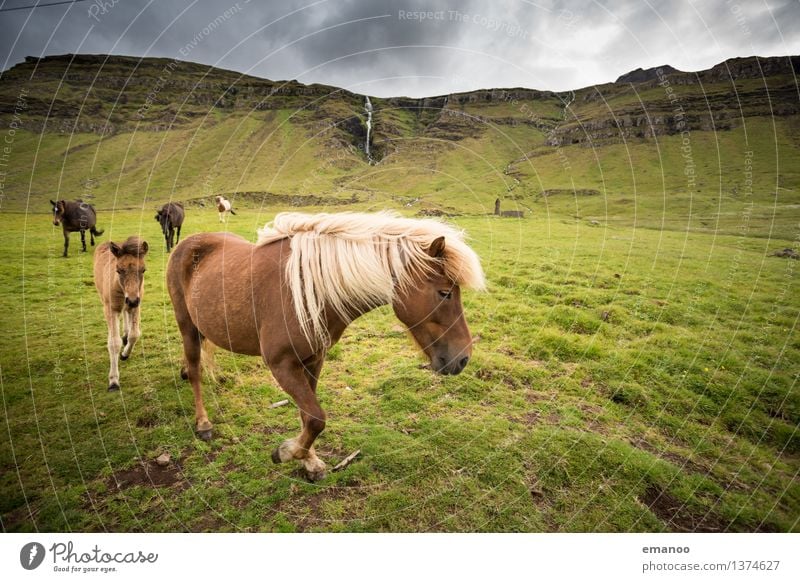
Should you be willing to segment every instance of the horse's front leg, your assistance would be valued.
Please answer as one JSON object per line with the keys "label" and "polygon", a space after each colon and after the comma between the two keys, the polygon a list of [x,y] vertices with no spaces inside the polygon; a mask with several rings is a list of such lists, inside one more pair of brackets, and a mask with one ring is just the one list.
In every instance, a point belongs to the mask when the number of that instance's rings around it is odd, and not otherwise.
{"label": "horse's front leg", "polygon": [[123,308],[125,330],[124,328],[124,348],[121,355],[122,360],[127,360],[130,356],[135,345],[141,334],[140,329],[140,306],[132,309]]}
{"label": "horse's front leg", "polygon": [[177,229],[177,237],[176,244],[179,243],[180,240],[181,226],[178,226]]}
{"label": "horse's front leg", "polygon": [[69,241],[69,232],[64,227],[63,231],[64,241],[64,246],[63,257],[67,257],[68,255]]}
{"label": "horse's front leg", "polygon": [[276,463],[286,462],[295,459],[300,460],[303,464],[308,478],[312,481],[317,481],[325,477],[326,471],[326,464],[318,458],[313,448],[313,444],[317,437],[324,429],[326,416],[319,404],[304,367],[302,363],[289,355],[278,362],[267,362],[274,376],[283,389],[292,397],[300,411],[302,430],[298,437],[284,441],[272,454],[272,460]]}
{"label": "horse's front leg", "polygon": [[119,334],[119,312],[115,312],[108,306],[104,304],[104,312],[108,329],[108,338],[107,342],[110,364],[108,391],[115,391],[120,389],[119,379],[118,360],[120,349],[122,345],[122,341]]}
{"label": "horse's front leg", "polygon": [[85,230],[81,228],[80,232],[82,247],[82,252],[87,252],[87,249],[85,237]]}
{"label": "horse's front leg", "polygon": [[175,231],[174,227],[170,227],[169,230],[168,251],[169,252],[174,246],[174,239]]}

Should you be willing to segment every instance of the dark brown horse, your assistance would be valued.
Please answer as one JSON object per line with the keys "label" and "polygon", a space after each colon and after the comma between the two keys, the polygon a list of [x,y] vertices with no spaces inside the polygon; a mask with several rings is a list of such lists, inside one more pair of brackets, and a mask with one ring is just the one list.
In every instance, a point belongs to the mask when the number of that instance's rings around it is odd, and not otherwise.
{"label": "dark brown horse", "polygon": [[[144,258],[148,251],[148,244],[133,235],[120,245],[110,241],[100,245],[94,255],[94,273],[95,285],[103,303],[104,313],[108,329],[108,339],[107,344],[110,360],[109,391],[119,390],[118,358],[125,360],[129,357],[140,335],[140,321],[145,265]],[[123,338],[120,338],[119,326],[120,314],[124,320]]]}
{"label": "dark brown horse", "polygon": [[79,231],[81,238],[83,252],[87,251],[85,236],[86,231],[90,231],[91,246],[95,245],[94,237],[102,235],[103,231],[96,230],[96,213],[94,207],[79,199],[75,201],[58,200],[57,202],[50,200],[53,213],[53,224],[57,226],[61,225],[63,229],[64,241],[64,248],[63,257],[67,257],[69,244],[69,233]]}
{"label": "dark brown horse", "polygon": [[379,305],[391,304],[399,320],[404,323],[431,363],[432,369],[441,374],[459,374],[467,364],[472,350],[472,339],[462,311],[460,286],[482,289],[485,281],[478,257],[464,242],[462,232],[439,221],[406,219],[389,213],[369,214],[348,213],[311,215],[288,213],[278,215],[272,224],[261,231],[256,246],[232,234],[210,233],[189,236],[171,255],[167,269],[167,283],[184,346],[184,376],[189,378],[194,392],[197,433],[203,439],[211,438],[212,427],[202,400],[200,362],[203,339],[231,351],[262,357],[279,384],[294,400],[300,411],[302,431],[298,437],[284,441],[272,454],[274,463],[300,459],[311,481],[323,478],[326,466],[316,455],[312,444],[324,428],[326,417],[316,397],[317,381],[328,349],[337,342],[350,322]]}
{"label": "dark brown horse", "polygon": [[[171,202],[162,206],[158,211],[155,218],[160,224],[166,243],[167,252],[169,253],[174,246],[180,241],[180,234],[185,215],[185,211],[181,202]],[[177,240],[174,239],[177,230]]]}

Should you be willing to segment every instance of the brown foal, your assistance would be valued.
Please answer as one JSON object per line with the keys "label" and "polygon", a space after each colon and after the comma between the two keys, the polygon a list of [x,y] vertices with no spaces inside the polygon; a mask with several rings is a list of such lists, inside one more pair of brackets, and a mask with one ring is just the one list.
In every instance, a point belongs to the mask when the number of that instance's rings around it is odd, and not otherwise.
{"label": "brown foal", "polygon": [[[137,237],[129,237],[123,244],[109,242],[101,244],[97,249],[94,256],[94,275],[95,285],[102,301],[108,330],[108,339],[107,344],[110,362],[108,391],[120,390],[118,363],[118,358],[128,359],[140,335],[140,314],[145,266],[144,258],[148,250],[148,244]],[[124,320],[124,335],[120,339],[119,324],[120,314]]]}

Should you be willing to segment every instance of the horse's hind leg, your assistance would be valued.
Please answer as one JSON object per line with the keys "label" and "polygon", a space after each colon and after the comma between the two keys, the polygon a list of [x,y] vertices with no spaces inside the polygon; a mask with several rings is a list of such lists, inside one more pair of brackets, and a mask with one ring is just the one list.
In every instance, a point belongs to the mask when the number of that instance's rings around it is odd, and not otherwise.
{"label": "horse's hind leg", "polygon": [[108,391],[115,391],[120,389],[118,363],[119,352],[122,344],[119,334],[119,313],[114,311],[108,306],[104,304],[104,312],[108,329],[108,337],[107,344],[110,362]]}
{"label": "horse's hind leg", "polygon": [[177,298],[173,297],[173,305],[177,321],[182,337],[184,352],[184,365],[181,371],[181,377],[190,381],[193,390],[195,406],[196,425],[195,429],[198,437],[204,440],[211,440],[213,425],[209,420],[202,397],[201,378],[201,365],[202,341],[199,331],[192,321],[184,302]]}
{"label": "horse's hind leg", "polygon": [[176,244],[179,243],[180,240],[181,226],[178,226],[177,229],[177,237]]}
{"label": "horse's hind leg", "polygon": [[82,252],[86,252],[87,250],[86,242],[85,237],[85,230],[81,229],[80,232],[82,247]]}
{"label": "horse's hind leg", "polygon": [[325,463],[318,458],[313,448],[313,444],[317,437],[325,428],[325,414],[319,404],[311,384],[302,363],[289,357],[279,362],[269,364],[274,376],[283,389],[293,398],[300,411],[302,430],[298,437],[284,441],[272,454],[272,460],[276,463],[284,462],[294,459],[300,460],[304,465],[308,478],[314,482],[324,478],[326,469]]}
{"label": "horse's hind leg", "polygon": [[89,231],[90,235],[90,242],[91,246],[95,246],[95,241],[94,234],[92,230]]}
{"label": "horse's hind leg", "polygon": [[201,355],[202,349],[200,336],[196,328],[193,333],[185,334],[183,336],[186,371],[189,380],[192,386],[195,404],[196,427],[196,432],[199,438],[203,440],[211,440],[213,425],[209,420],[204,404],[202,395],[201,376]]}

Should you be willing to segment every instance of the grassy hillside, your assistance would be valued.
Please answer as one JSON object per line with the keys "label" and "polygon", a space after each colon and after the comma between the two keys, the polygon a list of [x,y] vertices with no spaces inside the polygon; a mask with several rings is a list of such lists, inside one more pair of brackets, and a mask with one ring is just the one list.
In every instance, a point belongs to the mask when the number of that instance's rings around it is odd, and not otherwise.
{"label": "grassy hillside", "polygon": [[[91,281],[91,254],[60,258],[61,234],[22,215],[9,215],[1,252],[20,259],[0,265],[0,314],[7,330],[0,339],[0,372],[6,425],[0,433],[0,518],[4,530],[141,531],[797,531],[800,526],[798,364],[796,262],[767,256],[771,243],[754,238],[609,227],[603,229],[540,219],[514,221],[485,217],[459,219],[484,261],[490,285],[488,294],[467,293],[464,306],[473,332],[481,337],[469,367],[458,377],[432,376],[388,307],[358,319],[329,357],[319,391],[330,421],[318,444],[318,454],[334,464],[357,448],[363,454],[353,465],[317,484],[306,483],[297,465],[272,465],[269,452],[297,427],[295,406],[268,408],[285,396],[258,359],[217,352],[223,382],[206,384],[206,402],[217,432],[210,444],[194,438],[191,389],[178,375],[181,349],[163,279],[166,256],[150,212],[117,211],[105,227],[112,240],[137,232],[151,242],[143,310],[143,337],[132,359],[121,364],[121,393],[107,393],[106,334],[101,307]],[[243,210],[229,228],[253,240],[256,226],[270,219],[275,210]],[[189,213],[188,232],[218,229],[215,214],[196,210]],[[166,450],[173,458],[168,468],[157,467],[153,459]]]}
{"label": "grassy hillside", "polygon": [[[46,212],[48,198],[85,198],[101,209],[152,207],[166,200],[208,199],[215,193],[242,194],[240,204],[269,204],[272,196],[308,196],[467,214],[491,212],[498,197],[505,209],[522,208],[539,215],[651,228],[689,229],[790,239],[796,236],[800,149],[795,58],[735,59],[698,74],[674,72],[662,78],[650,70],[638,84],[614,83],[561,94],[523,89],[483,91],[426,99],[374,99],[373,165],[363,152],[366,135],[364,97],[331,87],[267,81],[199,65],[161,59],[69,55],[25,62],[0,76],[0,115],[19,121],[5,176],[3,210]],[[22,93],[25,109],[14,108]]]}

